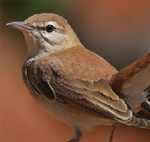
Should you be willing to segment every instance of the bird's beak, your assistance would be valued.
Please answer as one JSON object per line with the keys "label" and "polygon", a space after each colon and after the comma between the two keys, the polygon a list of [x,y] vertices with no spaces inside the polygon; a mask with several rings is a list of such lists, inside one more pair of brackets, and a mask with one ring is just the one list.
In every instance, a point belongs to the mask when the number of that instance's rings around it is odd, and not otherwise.
{"label": "bird's beak", "polygon": [[28,32],[32,30],[33,28],[30,27],[25,24],[27,23],[20,21],[22,22],[11,22],[6,24],[6,26],[10,26],[11,27],[19,30],[23,32]]}

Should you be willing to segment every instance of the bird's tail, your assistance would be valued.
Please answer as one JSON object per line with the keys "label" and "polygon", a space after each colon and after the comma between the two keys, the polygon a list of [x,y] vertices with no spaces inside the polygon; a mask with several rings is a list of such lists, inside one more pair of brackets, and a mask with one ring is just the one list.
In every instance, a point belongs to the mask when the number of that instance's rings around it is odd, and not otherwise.
{"label": "bird's tail", "polygon": [[131,108],[135,114],[131,119],[125,122],[127,125],[131,125],[138,126],[138,127],[150,129],[150,76],[149,78],[150,72],[150,53],[133,63],[121,70],[113,76],[112,81],[112,87],[114,91],[118,94],[120,94],[120,96]]}

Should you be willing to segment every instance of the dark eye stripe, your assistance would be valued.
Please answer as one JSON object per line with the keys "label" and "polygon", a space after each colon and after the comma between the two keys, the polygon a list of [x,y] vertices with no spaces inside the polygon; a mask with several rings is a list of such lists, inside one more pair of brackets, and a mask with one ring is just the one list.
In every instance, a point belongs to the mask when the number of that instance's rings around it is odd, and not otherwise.
{"label": "dark eye stripe", "polygon": [[40,30],[45,30],[46,28],[45,27],[41,27],[37,26],[38,27],[34,27],[35,29]]}

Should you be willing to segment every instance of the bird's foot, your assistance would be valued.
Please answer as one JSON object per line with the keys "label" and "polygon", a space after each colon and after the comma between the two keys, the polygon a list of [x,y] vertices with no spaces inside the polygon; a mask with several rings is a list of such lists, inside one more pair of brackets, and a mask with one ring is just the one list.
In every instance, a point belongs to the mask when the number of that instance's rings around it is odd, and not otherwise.
{"label": "bird's foot", "polygon": [[66,142],[79,142],[82,137],[82,133],[77,127],[73,127],[74,139],[72,139]]}
{"label": "bird's foot", "polygon": [[68,141],[66,142],[78,142],[80,141],[76,139],[72,139]]}

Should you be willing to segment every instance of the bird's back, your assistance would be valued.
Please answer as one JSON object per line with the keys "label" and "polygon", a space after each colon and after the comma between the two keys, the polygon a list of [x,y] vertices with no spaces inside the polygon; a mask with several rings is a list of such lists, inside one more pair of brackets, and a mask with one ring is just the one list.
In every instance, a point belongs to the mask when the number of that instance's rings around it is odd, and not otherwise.
{"label": "bird's back", "polygon": [[109,82],[112,76],[113,75],[117,73],[117,70],[109,63],[101,57],[93,52],[87,49],[80,45],[66,50],[49,55],[43,58],[39,59],[39,61],[41,64],[45,64],[45,62],[48,62],[49,65],[54,66],[56,66],[53,68],[57,68],[58,72],[64,74],[65,74],[66,77],[71,78],[69,77],[75,78],[79,78],[85,80],[89,80],[93,81],[101,79],[108,80]]}

